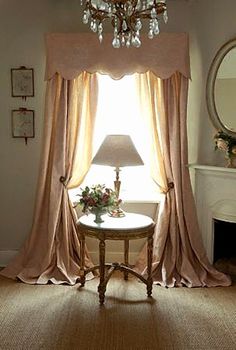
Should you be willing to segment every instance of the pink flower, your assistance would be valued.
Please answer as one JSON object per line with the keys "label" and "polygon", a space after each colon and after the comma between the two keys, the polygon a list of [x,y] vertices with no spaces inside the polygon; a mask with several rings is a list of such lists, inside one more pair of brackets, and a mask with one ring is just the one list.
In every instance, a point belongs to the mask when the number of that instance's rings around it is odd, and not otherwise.
{"label": "pink flower", "polygon": [[228,142],[220,138],[220,140],[219,138],[216,142],[216,146],[217,144],[218,149],[225,151],[229,150],[228,149]]}
{"label": "pink flower", "polygon": [[110,196],[106,193],[102,195],[102,203],[106,204],[109,200]]}

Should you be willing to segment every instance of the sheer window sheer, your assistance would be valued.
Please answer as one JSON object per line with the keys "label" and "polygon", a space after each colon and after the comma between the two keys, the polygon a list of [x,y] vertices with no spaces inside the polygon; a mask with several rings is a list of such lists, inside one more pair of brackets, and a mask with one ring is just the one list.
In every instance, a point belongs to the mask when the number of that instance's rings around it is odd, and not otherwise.
{"label": "sheer window sheer", "polygon": [[[122,167],[120,177],[122,182],[120,194],[120,198],[124,201],[131,200],[158,201],[160,196],[157,188],[150,174],[150,139],[147,127],[143,118],[139,100],[135,75],[128,75],[118,80],[113,80],[110,76],[106,75],[97,74],[98,86],[98,102],[94,132],[93,141],[93,155],[95,155],[96,151],[107,134],[129,134],[135,145],[145,164],[144,166],[128,167]],[[104,183],[111,188],[115,187],[113,183],[115,177],[114,169],[111,167],[92,165],[81,186],[89,185],[90,186],[97,183]],[[74,199],[79,189],[76,189],[70,192]]]}

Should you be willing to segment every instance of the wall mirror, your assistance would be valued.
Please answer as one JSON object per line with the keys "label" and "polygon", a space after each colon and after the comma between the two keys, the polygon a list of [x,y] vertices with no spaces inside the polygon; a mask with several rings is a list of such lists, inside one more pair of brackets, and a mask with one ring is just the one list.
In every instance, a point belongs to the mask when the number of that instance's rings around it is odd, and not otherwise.
{"label": "wall mirror", "polygon": [[236,137],[236,38],[229,41],[219,49],[212,63],[208,74],[206,92],[207,105],[209,114],[214,126],[219,129],[232,136]]}

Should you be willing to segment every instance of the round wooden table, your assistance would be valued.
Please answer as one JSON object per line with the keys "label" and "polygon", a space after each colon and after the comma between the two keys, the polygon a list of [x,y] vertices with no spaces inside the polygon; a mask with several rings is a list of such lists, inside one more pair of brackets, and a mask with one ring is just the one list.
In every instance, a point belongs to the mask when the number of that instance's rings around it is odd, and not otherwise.
{"label": "round wooden table", "polygon": [[[150,297],[152,293],[152,284],[153,284],[151,272],[152,266],[153,244],[153,237],[155,224],[151,218],[145,215],[130,213],[126,213],[125,217],[116,218],[106,215],[102,216],[104,222],[99,224],[95,223],[94,220],[95,216],[91,214],[80,217],[77,223],[80,236],[81,248],[80,246],[81,262],[81,267],[80,280],[81,286],[85,286],[86,274],[95,270],[95,269],[99,269],[100,281],[98,289],[100,304],[103,304],[105,299],[105,293],[107,284],[112,274],[116,270],[120,270],[124,272],[124,279],[128,281],[128,273],[133,274],[146,284],[148,297]],[[129,264],[128,258],[129,254],[129,241],[143,238],[147,238],[147,278],[146,278],[134,270]],[[105,260],[106,240],[124,240],[124,263],[106,263]],[[85,238],[86,236],[98,239],[99,241],[99,265],[96,265],[91,268],[85,269]]]}

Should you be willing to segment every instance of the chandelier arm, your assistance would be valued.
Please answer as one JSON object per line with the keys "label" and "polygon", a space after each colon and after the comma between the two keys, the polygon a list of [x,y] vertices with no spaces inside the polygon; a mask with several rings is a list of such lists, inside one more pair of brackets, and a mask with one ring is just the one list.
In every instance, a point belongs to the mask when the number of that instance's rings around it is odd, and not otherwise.
{"label": "chandelier arm", "polygon": [[[144,10],[136,11],[135,16],[135,18],[151,18],[150,11],[146,9]],[[156,11],[158,15],[164,13],[166,9],[163,8],[162,10],[160,9],[157,11]]]}
{"label": "chandelier arm", "polygon": [[106,11],[101,10],[97,9],[95,9],[92,5],[88,4],[87,7],[89,10],[91,14],[91,17],[96,20],[97,18],[99,22],[105,21],[103,20],[110,18],[109,13]]}
{"label": "chandelier arm", "polygon": [[[135,9],[138,3],[138,0],[131,0],[131,2],[133,6],[133,12],[130,16],[130,18],[129,16],[126,20],[127,24],[128,22],[129,32],[134,33],[135,31],[136,19],[138,18],[140,18],[135,16]],[[137,13],[139,12],[138,10]]]}
{"label": "chandelier arm", "polygon": [[130,16],[130,17],[128,21],[127,20],[128,26],[130,29],[129,31],[134,32],[135,32],[135,29],[136,19],[134,15]]}
{"label": "chandelier arm", "polygon": [[155,0],[155,7],[157,14],[161,14],[165,12],[167,9],[167,5],[164,3],[156,2]]}
{"label": "chandelier arm", "polygon": [[[124,18],[126,18],[125,14],[126,14],[124,9],[123,9],[119,6],[119,2],[122,2],[118,0],[119,1],[115,2],[115,6],[117,10],[118,10],[114,16],[113,21],[114,19],[114,18],[118,18],[119,22],[118,34],[122,33],[122,23]],[[113,27],[115,27],[115,21],[112,23],[114,23]]]}

